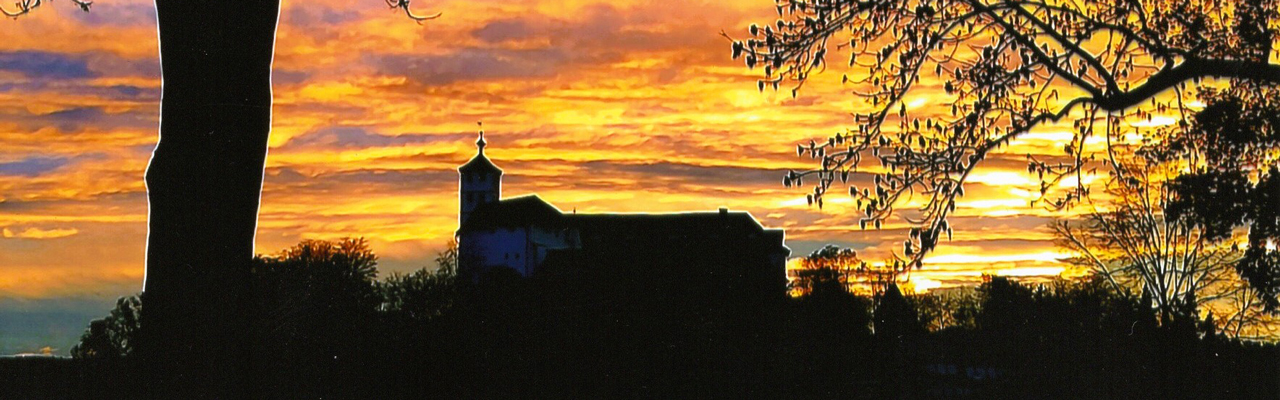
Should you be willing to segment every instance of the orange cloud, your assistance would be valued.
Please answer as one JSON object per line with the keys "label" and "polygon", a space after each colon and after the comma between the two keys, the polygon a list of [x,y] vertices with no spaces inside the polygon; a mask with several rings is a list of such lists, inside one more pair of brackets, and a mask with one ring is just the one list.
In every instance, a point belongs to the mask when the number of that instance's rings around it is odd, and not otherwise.
{"label": "orange cloud", "polygon": [[8,228],[3,228],[0,232],[0,236],[7,238],[32,239],[53,239],[76,235],[79,231],[74,228],[58,228],[46,230],[32,227],[18,232],[14,232]]}

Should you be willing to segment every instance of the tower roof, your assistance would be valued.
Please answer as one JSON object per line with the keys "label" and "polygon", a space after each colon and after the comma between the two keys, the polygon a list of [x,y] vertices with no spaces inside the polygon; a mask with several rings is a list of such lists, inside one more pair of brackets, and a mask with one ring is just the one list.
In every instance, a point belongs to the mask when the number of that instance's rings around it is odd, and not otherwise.
{"label": "tower roof", "polygon": [[491,172],[502,173],[502,170],[491,162],[484,153],[484,148],[487,144],[483,137],[483,131],[481,131],[476,142],[477,148],[477,154],[466,163],[457,168],[462,173],[474,173]]}

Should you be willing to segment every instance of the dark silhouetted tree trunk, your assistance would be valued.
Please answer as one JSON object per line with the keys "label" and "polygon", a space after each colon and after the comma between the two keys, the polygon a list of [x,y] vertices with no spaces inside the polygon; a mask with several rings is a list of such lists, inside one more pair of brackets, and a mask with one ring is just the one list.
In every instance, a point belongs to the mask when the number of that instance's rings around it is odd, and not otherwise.
{"label": "dark silhouetted tree trunk", "polygon": [[247,398],[250,357],[247,347],[247,293],[272,106],[270,74],[280,0],[213,1],[157,0],[163,86],[159,141],[146,174],[150,210],[145,289],[147,301],[143,319],[144,341],[139,353],[149,361],[157,398]]}

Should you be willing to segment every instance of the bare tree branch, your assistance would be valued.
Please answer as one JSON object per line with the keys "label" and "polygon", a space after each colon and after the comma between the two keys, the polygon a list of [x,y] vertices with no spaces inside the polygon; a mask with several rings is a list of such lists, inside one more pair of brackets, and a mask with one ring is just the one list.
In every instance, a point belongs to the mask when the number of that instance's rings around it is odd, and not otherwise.
{"label": "bare tree branch", "polygon": [[[902,201],[914,195],[926,196],[908,240],[903,247],[904,260],[916,267],[943,233],[952,234],[946,221],[970,174],[983,159],[1039,124],[1075,116],[1073,139],[1063,147],[1069,162],[1028,158],[1028,171],[1041,177],[1041,200],[1050,208],[1063,209],[1088,196],[1088,186],[1081,184],[1059,198],[1049,198],[1049,189],[1068,177],[1082,178],[1084,169],[1107,166],[1085,151],[1085,140],[1099,134],[1094,125],[1106,122],[1108,141],[1124,118],[1144,118],[1176,106],[1147,103],[1156,95],[1190,81],[1214,77],[1280,84],[1280,66],[1271,62],[1278,36],[1269,28],[1275,21],[1276,0],[1138,0],[1118,2],[1085,2],[1042,0],[777,0],[778,21],[750,26],[744,40],[724,34],[732,43],[732,56],[764,71],[758,90],[790,84],[793,97],[814,73],[823,72],[833,51],[847,51],[853,75],[841,79],[871,106],[855,115],[855,126],[825,140],[799,145],[796,154],[811,157],[819,164],[810,170],[788,172],[783,184],[802,186],[805,178],[813,182],[809,202],[821,208],[833,183],[847,184],[849,174],[877,167],[873,186],[848,190],[864,214],[860,227],[880,227]],[[915,92],[923,74],[930,72],[952,98],[949,117],[920,119],[909,114],[903,99]],[[1083,94],[1062,97],[1070,91]]]}
{"label": "bare tree branch", "polygon": [[443,14],[439,12],[434,14],[424,15],[418,15],[414,13],[410,7],[410,0],[385,0],[390,8],[398,8],[402,9],[407,17],[420,23],[423,21],[435,19],[441,16]]}
{"label": "bare tree branch", "polygon": [[[0,13],[7,17],[14,18],[27,14],[42,5],[43,1],[41,0],[22,0],[14,3],[15,9],[11,11],[0,5]],[[84,12],[89,12],[90,8],[93,3],[91,1],[71,0],[73,4],[74,4]]]}
{"label": "bare tree branch", "polygon": [[1097,208],[1090,198],[1084,199],[1096,208],[1079,221],[1059,220],[1051,225],[1060,246],[1080,256],[1067,260],[1073,264],[1087,267],[1121,293],[1141,293],[1162,316],[1162,321],[1177,316],[1199,318],[1198,311],[1207,311],[1224,318],[1214,320],[1221,332],[1233,336],[1268,334],[1278,328],[1267,314],[1259,293],[1235,268],[1245,254],[1233,245],[1235,241],[1223,242],[1211,240],[1203,227],[1191,220],[1167,215],[1165,209],[1175,195],[1165,180],[1184,165],[1180,163],[1149,162],[1139,151],[1129,150],[1123,153],[1117,152],[1107,161],[1116,172],[1106,183],[1106,209]]}

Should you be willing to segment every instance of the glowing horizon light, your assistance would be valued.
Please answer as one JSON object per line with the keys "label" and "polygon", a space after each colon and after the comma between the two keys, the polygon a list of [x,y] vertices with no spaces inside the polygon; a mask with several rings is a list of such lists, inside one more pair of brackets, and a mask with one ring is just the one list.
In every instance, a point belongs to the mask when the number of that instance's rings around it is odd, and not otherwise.
{"label": "glowing horizon light", "polygon": [[986,209],[1006,207],[1018,207],[1026,205],[1026,201],[1022,199],[988,199],[984,200],[977,200],[973,201],[957,202],[957,206],[962,206],[967,208],[982,209]]}
{"label": "glowing horizon light", "polygon": [[1171,125],[1177,123],[1177,118],[1170,116],[1153,116],[1150,120],[1140,119],[1130,123],[1131,126],[1140,128],[1159,127]]}
{"label": "glowing horizon light", "polygon": [[788,200],[785,200],[779,203],[780,206],[785,207],[791,207],[808,206],[808,201],[803,197],[799,197],[797,198],[792,198]]}
{"label": "glowing horizon light", "polygon": [[1084,185],[1090,185],[1100,177],[1094,173],[1084,173],[1082,179],[1075,175],[1068,175],[1059,182],[1057,186],[1060,188],[1072,188],[1077,187],[1082,180]]}
{"label": "glowing horizon light", "polygon": [[1018,172],[1004,171],[985,171],[983,172],[974,172],[967,178],[967,182],[985,184],[999,186],[1030,186],[1034,184],[1028,176]]}
{"label": "glowing horizon light", "polygon": [[1059,260],[1071,257],[1073,254],[1055,251],[1046,251],[1045,252],[1018,254],[994,255],[960,254],[953,254],[930,256],[926,256],[923,261],[926,265],[933,264],[963,264],[1025,262],[1025,261],[1040,262],[1056,262]]}
{"label": "glowing horizon light", "polygon": [[908,109],[917,109],[926,104],[927,99],[923,97],[914,100],[910,102],[907,106]]}
{"label": "glowing horizon light", "polygon": [[1039,198],[1039,194],[1033,192],[1028,190],[1017,188],[1010,188],[1008,192],[1012,195],[1017,196],[1021,198],[1028,199],[1035,199]]}
{"label": "glowing horizon light", "polygon": [[913,277],[909,282],[911,291],[918,293],[925,293],[934,289],[940,288],[943,286],[942,282],[922,277]]}
{"label": "glowing horizon light", "polygon": [[1046,141],[1058,143],[1062,142],[1066,142],[1074,138],[1075,133],[1067,131],[1057,131],[1037,132],[1033,131],[1022,134],[1015,140],[1025,140],[1029,141],[1033,140],[1038,141]]}
{"label": "glowing horizon light", "polygon": [[79,230],[75,228],[66,228],[44,229],[36,228],[32,227],[18,232],[15,232],[8,228],[0,229],[0,237],[7,238],[38,239],[52,239],[68,237],[79,233]]}
{"label": "glowing horizon light", "polygon": [[1064,267],[1018,267],[1016,268],[1002,269],[994,271],[995,275],[1000,276],[1010,276],[1014,277],[1033,276],[1055,276],[1060,275],[1067,269]]}

